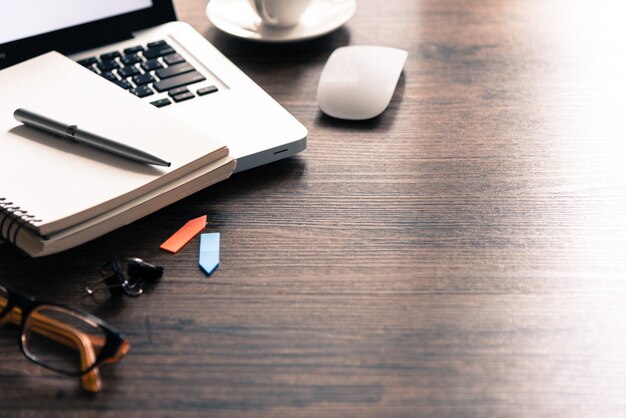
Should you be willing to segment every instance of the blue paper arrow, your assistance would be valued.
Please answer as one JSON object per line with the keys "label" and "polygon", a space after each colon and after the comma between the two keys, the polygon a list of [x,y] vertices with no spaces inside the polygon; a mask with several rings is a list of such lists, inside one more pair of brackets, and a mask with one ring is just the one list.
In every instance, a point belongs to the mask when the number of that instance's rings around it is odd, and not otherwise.
{"label": "blue paper arrow", "polygon": [[220,233],[206,233],[200,235],[200,246],[199,265],[204,270],[207,275],[211,275],[218,266],[219,262]]}

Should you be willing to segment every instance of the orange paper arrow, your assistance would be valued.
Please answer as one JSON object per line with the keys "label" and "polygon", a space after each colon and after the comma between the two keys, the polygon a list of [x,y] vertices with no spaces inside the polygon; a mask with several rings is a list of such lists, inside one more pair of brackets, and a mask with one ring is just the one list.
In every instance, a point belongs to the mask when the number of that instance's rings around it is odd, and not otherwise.
{"label": "orange paper arrow", "polygon": [[176,253],[193,238],[205,228],[207,223],[207,214],[189,221],[174,234],[161,245],[160,248],[171,252]]}

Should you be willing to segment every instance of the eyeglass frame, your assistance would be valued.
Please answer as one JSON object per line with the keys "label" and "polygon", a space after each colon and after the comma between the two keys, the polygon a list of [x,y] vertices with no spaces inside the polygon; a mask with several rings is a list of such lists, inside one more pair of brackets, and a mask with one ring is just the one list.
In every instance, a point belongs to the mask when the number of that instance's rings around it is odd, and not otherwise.
{"label": "eyeglass frame", "polygon": [[[28,296],[16,291],[0,281],[0,287],[4,288],[7,292],[7,304],[0,312],[0,322],[15,308],[21,309],[21,320],[20,318],[18,345],[25,357],[30,361],[38,365],[61,374],[69,376],[83,376],[100,366],[109,363],[117,363],[128,352],[129,346],[127,341],[124,335],[97,317],[83,310],[56,303],[52,303],[38,300],[34,297]],[[32,312],[42,306],[47,306],[61,308],[67,311],[77,313],[81,317],[97,325],[104,331],[105,337],[104,345],[102,347],[93,364],[86,369],[76,372],[64,370],[38,360],[24,347],[26,324]]]}

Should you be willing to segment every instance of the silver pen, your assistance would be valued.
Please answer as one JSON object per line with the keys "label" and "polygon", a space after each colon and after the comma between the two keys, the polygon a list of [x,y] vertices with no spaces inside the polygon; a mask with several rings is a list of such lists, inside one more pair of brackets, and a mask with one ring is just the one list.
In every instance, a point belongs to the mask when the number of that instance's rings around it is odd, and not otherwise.
{"label": "silver pen", "polygon": [[80,129],[75,125],[70,125],[56,121],[28,110],[21,108],[14,112],[15,119],[27,125],[67,139],[75,143],[79,143],[99,149],[106,152],[132,160],[148,164],[168,167],[172,164],[163,160],[155,156],[148,153],[124,144],[111,140],[90,132]]}

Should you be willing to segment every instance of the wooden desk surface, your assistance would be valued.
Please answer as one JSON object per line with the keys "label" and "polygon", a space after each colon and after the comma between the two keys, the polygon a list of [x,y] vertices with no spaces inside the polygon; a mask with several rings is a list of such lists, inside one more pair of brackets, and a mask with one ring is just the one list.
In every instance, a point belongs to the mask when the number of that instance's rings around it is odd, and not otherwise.
{"label": "wooden desk surface", "polygon": [[[308,149],[300,156],[239,175],[75,250],[35,261],[6,246],[0,248],[0,277],[25,292],[95,312],[128,334],[133,350],[120,365],[103,369],[104,390],[95,397],[82,394],[77,379],[56,376],[26,361],[17,350],[15,330],[5,329],[0,337],[0,416],[116,417],[273,416],[297,417],[334,416],[538,417],[623,416],[626,410],[626,66],[624,16],[613,7],[558,0],[410,0],[359,0],[357,14],[343,29],[315,41],[283,46],[251,44],[220,35],[204,16],[205,0],[178,0],[179,19],[188,21],[301,121],[310,131]],[[336,46],[379,43],[409,50],[409,58],[389,110],[369,122],[341,122],[321,115],[314,98],[322,64]],[[99,303],[81,296],[82,284],[97,277],[95,267],[105,260],[131,254],[166,267],[164,281],[139,299]],[[157,246],[185,220],[208,213],[210,230],[222,232],[221,266],[209,279],[197,267],[198,239],[175,256],[159,251]]]}

